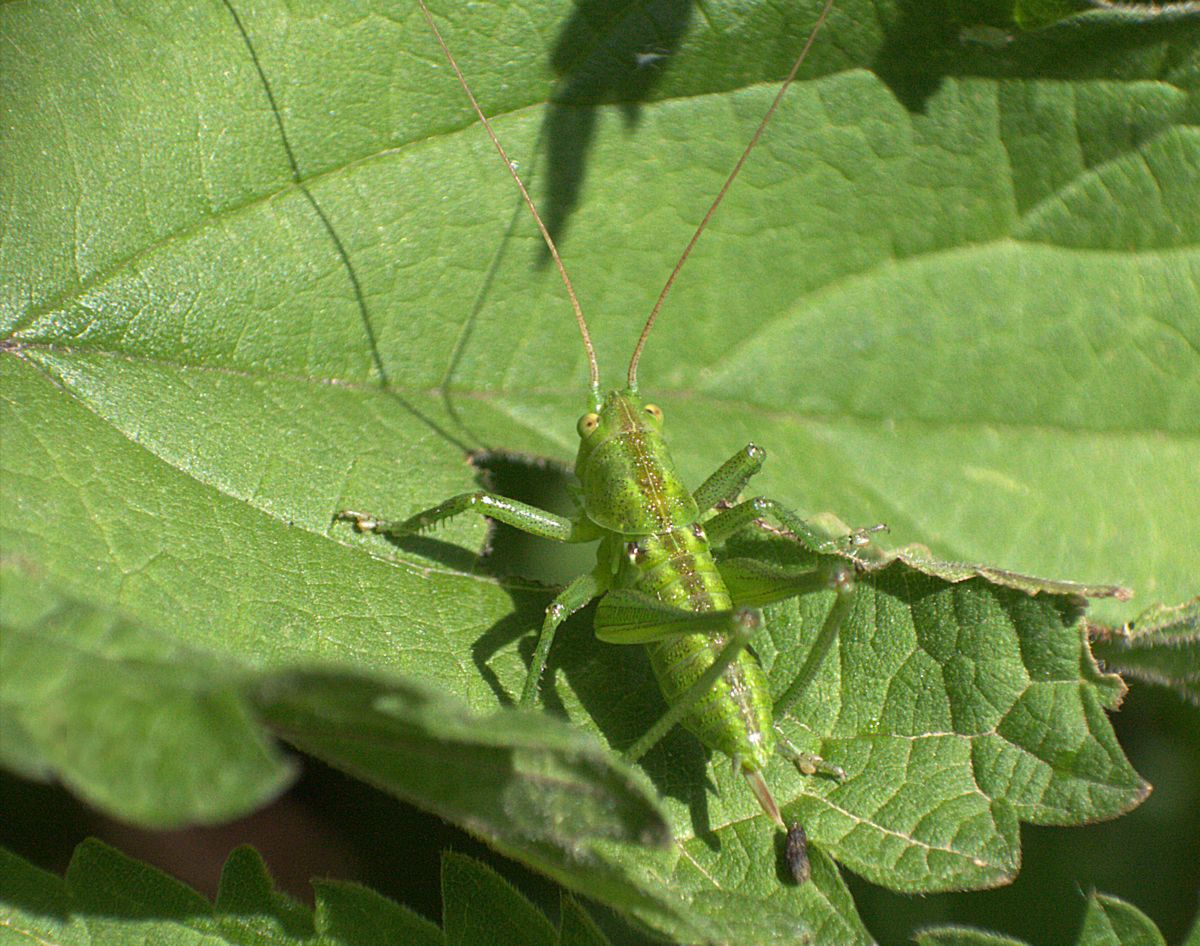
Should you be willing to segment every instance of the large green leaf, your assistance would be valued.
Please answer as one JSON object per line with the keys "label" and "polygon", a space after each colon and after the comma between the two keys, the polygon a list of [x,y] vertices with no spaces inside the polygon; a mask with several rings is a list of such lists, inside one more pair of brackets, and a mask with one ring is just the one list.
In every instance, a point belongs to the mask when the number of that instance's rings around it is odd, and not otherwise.
{"label": "large green leaf", "polygon": [[[888,521],[898,539],[923,541],[944,557],[1133,587],[1143,604],[1180,601],[1195,591],[1197,504],[1184,502],[1196,473],[1199,187],[1194,20],[1138,27],[1096,19],[1020,37],[1000,51],[958,41],[970,8],[920,12],[853,0],[836,8],[805,73],[681,279],[643,362],[643,384],[664,402],[683,471],[696,480],[751,436],[773,453],[761,488],[807,510],[833,509],[850,522]],[[488,444],[569,457],[583,393],[582,353],[554,271],[411,3],[314,6],[161,6],[136,18],[102,5],[67,12],[25,3],[4,5],[5,225],[0,310],[19,380],[71,398],[124,445],[173,496],[176,478],[216,492],[209,515],[182,523],[190,534],[294,527],[324,539],[332,512],[346,503],[404,513],[471,484],[460,447]],[[643,314],[816,12],[805,9],[782,26],[775,11],[705,6],[706,15],[605,16],[602,8],[478,5],[444,27],[504,140],[559,226],[565,257],[590,313],[606,378],[617,378]],[[23,546],[81,515],[17,478],[27,447],[12,432],[10,489],[31,500],[7,520]],[[95,593],[112,594],[111,573],[136,567],[94,533],[82,536],[74,561],[105,560]],[[624,124],[617,109],[547,105],[556,62],[563,99],[616,100],[638,121]],[[52,443],[47,429],[39,442],[62,463],[86,463],[91,437]],[[448,537],[477,545],[480,524],[464,523]],[[173,560],[155,559],[141,573],[149,585]],[[640,69],[630,52],[666,52]],[[127,600],[155,594],[125,586]]]}
{"label": "large green leaf", "polygon": [[[226,668],[402,671],[490,712],[518,690],[545,596],[475,567],[484,525],[462,519],[429,543],[394,547],[330,523],[343,506],[406,514],[475,484],[462,452],[486,445],[569,458],[587,374],[558,278],[414,8],[399,2],[59,8],[20,2],[1,5],[0,152],[4,554],[27,574]],[[832,509],[853,523],[889,522],[897,539],[927,542],[941,557],[1135,588],[1141,604],[1188,597],[1200,568],[1196,488],[1200,329],[1200,160],[1195,19],[1131,22],[1095,15],[991,45],[974,42],[972,6],[839,3],[799,82],[681,278],[642,363],[642,383],[664,406],[679,466],[694,483],[751,437],[772,452],[760,489],[804,510]],[[446,8],[448,39],[553,226],[590,315],[605,378],[617,380],[647,306],[773,92],[816,12],[706,4],[633,6],[498,3]],[[780,889],[766,825],[724,819],[747,801],[719,768],[709,828],[724,831],[714,856],[688,807],[707,795],[700,748],[674,738],[658,756],[691,758],[668,776],[674,828],[695,868],[685,895],[641,905],[662,924],[694,910],[718,914],[752,891],[777,905],[749,917],[785,928],[798,900],[822,899],[845,940],[863,936],[825,848],[862,871],[880,855],[879,880],[911,889],[998,881],[1016,868],[1015,819],[1071,822],[1118,812],[1141,788],[1106,741],[1098,693],[1111,691],[1077,663],[1085,652],[1068,619],[1053,634],[1037,619],[1045,652],[1076,661],[1077,680],[1025,691],[1032,733],[1071,696],[1085,764],[1108,759],[1110,798],[1082,798],[1073,759],[1040,760],[956,728],[950,746],[992,749],[992,782],[976,799],[1001,799],[954,856],[966,864],[987,847],[974,871],[887,861],[887,832],[852,830],[812,801],[846,789],[796,782],[792,799],[816,818],[814,884],[796,893]],[[593,645],[577,623],[554,664],[549,701],[614,742],[644,728],[658,706],[637,654]],[[879,770],[903,785],[941,769],[940,750],[921,767],[887,760],[953,701],[954,683],[888,696],[910,724],[879,744]],[[643,878],[614,854],[611,885],[655,886],[675,868],[648,857]],[[744,882],[705,885],[715,855]],[[899,630],[895,653],[919,657],[919,629]],[[935,794],[897,805],[896,819],[917,817]],[[1043,667],[1038,651],[999,674]],[[732,864],[733,837],[755,856]],[[972,759],[953,759],[951,791]],[[47,761],[19,747],[25,771]],[[783,644],[802,633],[780,617]],[[867,641],[881,626],[855,622]]]}

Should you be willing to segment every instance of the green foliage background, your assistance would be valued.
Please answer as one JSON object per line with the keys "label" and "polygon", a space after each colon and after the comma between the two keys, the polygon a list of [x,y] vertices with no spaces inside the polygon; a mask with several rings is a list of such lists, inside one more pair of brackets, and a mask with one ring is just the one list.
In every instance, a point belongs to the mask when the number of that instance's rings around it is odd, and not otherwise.
{"label": "green foliage background", "polygon": [[[46,651],[72,640],[78,679],[105,665],[125,686],[69,687],[62,726],[94,718],[108,728],[95,747],[136,746],[183,702],[203,712],[171,735],[200,758],[209,735],[247,754],[223,790],[183,765],[172,796],[77,789],[148,824],[229,817],[277,790],[290,773],[236,698],[247,675],[309,666],[413,673],[488,712],[525,672],[519,644],[545,600],[527,581],[497,581],[473,562],[484,525],[464,518],[437,535],[444,545],[397,549],[330,524],[343,506],[405,514],[475,484],[463,450],[495,446],[569,460],[587,373],[559,281],[414,9],[398,3],[92,5],[77,9],[17,1],[2,6],[0,316],[3,323],[3,549],[11,620],[66,621]],[[1098,602],[1092,614],[1110,623],[1195,593],[1200,564],[1196,418],[1200,416],[1200,141],[1195,20],[1090,14],[1025,35],[1008,30],[1004,4],[841,2],[768,135],[682,276],[642,363],[642,385],[663,405],[683,475],[695,483],[750,438],[772,456],[758,488],[808,512],[830,509],[851,523],[889,522],[895,542],[923,541],[941,557],[1136,589],[1134,605]],[[457,56],[555,230],[592,325],[606,379],[616,384],[645,311],[793,57],[816,7],[658,2],[631,6],[484,3],[438,10]],[[41,777],[57,764],[18,740],[4,744],[8,766]],[[111,772],[118,760],[98,749],[90,761]],[[519,558],[508,565],[519,576],[543,574]]]}

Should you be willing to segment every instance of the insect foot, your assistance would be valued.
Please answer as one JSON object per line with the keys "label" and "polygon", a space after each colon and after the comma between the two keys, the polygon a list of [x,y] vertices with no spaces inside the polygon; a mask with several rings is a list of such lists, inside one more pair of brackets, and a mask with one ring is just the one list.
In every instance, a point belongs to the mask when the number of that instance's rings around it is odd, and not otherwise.
{"label": "insect foot", "polygon": [[848,773],[840,766],[826,760],[816,754],[803,751],[790,741],[776,722],[775,733],[779,753],[794,765],[800,773],[806,776],[821,775],[832,778],[839,782],[845,781]]}
{"label": "insect foot", "polygon": [[762,626],[762,613],[756,608],[744,607],[734,613],[733,620],[739,637],[745,637],[747,641],[752,634]]}
{"label": "insect foot", "polygon": [[890,532],[889,527],[884,523],[878,523],[871,526],[858,528],[850,532],[846,537],[847,545],[851,548],[860,548],[869,545],[871,541],[870,536],[875,533],[882,532]]}
{"label": "insect foot", "polygon": [[377,531],[380,525],[380,520],[373,515],[352,510],[343,510],[334,514],[333,521],[346,521],[351,522],[353,527],[356,531],[365,533]]}
{"label": "insect foot", "polygon": [[801,753],[791,760],[796,767],[802,774],[810,776],[819,774],[827,776],[838,782],[846,781],[847,773],[841,766],[830,762],[817,755],[809,753]]}

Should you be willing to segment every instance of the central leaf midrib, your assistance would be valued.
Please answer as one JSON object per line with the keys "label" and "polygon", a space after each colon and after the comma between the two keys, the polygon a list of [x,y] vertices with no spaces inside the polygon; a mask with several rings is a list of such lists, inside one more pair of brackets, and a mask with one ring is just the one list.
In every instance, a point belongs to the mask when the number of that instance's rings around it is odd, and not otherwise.
{"label": "central leaf midrib", "polygon": [[[157,357],[132,356],[122,351],[96,346],[59,346],[52,343],[23,344],[8,352],[35,362],[72,387],[35,354],[43,350],[54,358],[95,357],[197,373],[208,372],[255,381],[271,380],[284,383],[323,386],[361,392],[366,396],[395,395],[436,400],[452,395],[485,403],[527,431],[546,436],[548,431],[531,421],[521,408],[530,404],[530,398],[555,398],[563,396],[562,387],[524,388],[517,392],[499,389],[381,386],[376,382],[313,377]],[[796,424],[808,422],[851,422],[864,426],[906,427],[927,432],[968,432],[974,429],[1077,436],[1161,438],[1167,432],[1157,428],[1140,428],[1091,426],[1068,427],[1051,423],[1027,423],[993,418],[977,419],[934,418],[844,411],[828,412],[785,410],[751,401],[716,397],[693,388],[656,388],[657,400],[696,403],[729,409],[768,421]],[[562,438],[556,438],[569,453],[575,449],[570,416],[564,419]],[[1200,430],[1193,433],[1170,432],[1171,439],[1182,444],[1200,443]]]}

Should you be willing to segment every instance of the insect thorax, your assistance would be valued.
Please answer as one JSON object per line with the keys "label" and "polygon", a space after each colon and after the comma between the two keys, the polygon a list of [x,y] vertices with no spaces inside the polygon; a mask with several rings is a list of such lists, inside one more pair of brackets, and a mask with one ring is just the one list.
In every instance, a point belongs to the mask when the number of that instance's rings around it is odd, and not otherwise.
{"label": "insect thorax", "polygon": [[605,399],[598,413],[584,416],[586,420],[595,418],[595,427],[586,432],[581,420],[581,441],[575,471],[581,483],[585,510],[589,518],[604,528],[625,536],[635,536],[669,532],[689,527],[698,519],[699,513],[691,494],[678,475],[661,432],[661,414],[630,391],[612,391]]}

